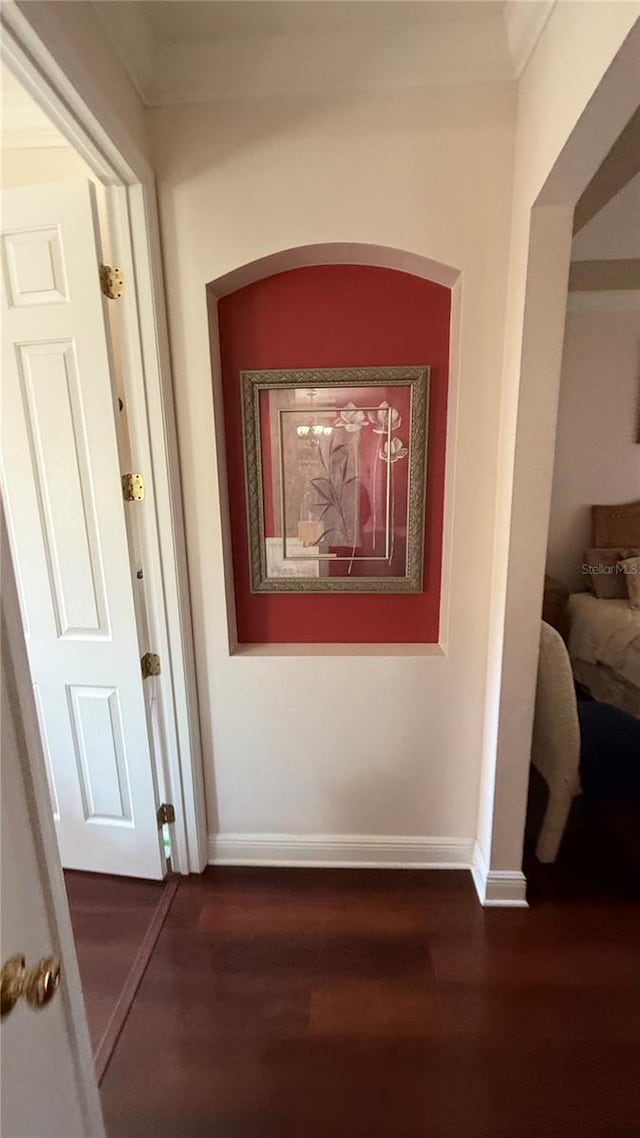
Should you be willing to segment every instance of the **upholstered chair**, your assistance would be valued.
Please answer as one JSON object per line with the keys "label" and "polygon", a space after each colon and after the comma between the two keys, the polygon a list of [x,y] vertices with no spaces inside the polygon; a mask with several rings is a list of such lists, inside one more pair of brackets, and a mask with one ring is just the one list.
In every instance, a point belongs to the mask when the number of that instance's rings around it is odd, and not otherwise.
{"label": "upholstered chair", "polygon": [[555,861],[568,818],[573,798],[581,792],[579,772],[581,748],[581,732],[572,671],[568,651],[558,631],[543,621],[541,625],[541,634],[532,747],[532,763],[547,782],[549,793],[547,808],[535,851],[540,862],[549,863]]}

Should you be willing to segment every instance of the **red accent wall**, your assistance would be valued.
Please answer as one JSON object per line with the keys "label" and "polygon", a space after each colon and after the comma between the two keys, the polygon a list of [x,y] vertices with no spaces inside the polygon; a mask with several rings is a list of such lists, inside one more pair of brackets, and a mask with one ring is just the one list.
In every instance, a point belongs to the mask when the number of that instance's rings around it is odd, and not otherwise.
{"label": "red accent wall", "polygon": [[[266,278],[220,299],[218,309],[238,639],[239,643],[433,643],[438,642],[441,568],[451,293],[448,288],[399,271],[367,266],[327,265],[295,269]],[[373,594],[250,594],[239,372],[253,369],[419,365],[431,367],[427,469],[424,587],[422,594],[377,595]]]}

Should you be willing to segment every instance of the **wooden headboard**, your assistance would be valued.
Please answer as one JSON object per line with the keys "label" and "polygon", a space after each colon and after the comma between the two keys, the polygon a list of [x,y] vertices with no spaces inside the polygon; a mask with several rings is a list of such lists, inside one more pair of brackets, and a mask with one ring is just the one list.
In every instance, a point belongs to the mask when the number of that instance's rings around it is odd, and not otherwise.
{"label": "wooden headboard", "polygon": [[593,505],[591,509],[592,519],[592,548],[640,548],[640,499],[633,502],[615,505]]}

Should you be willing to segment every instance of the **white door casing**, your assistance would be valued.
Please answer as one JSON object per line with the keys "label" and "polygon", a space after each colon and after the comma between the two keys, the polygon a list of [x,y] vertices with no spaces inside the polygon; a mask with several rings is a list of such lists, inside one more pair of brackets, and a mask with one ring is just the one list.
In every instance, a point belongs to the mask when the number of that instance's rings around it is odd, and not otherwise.
{"label": "white door casing", "polygon": [[4,345],[2,407],[2,482],[29,658],[62,863],[67,868],[159,878],[167,871],[156,820],[156,793],[142,681],[118,457],[103,304],[98,275],[99,253],[92,189],[89,183],[61,183],[3,192],[2,253]]}
{"label": "white door casing", "polygon": [[208,862],[208,834],[183,512],[155,180],[148,158],[100,96],[89,68],[78,68],[78,54],[71,43],[49,34],[49,17],[43,9],[11,2],[0,4],[0,57],[83,159],[106,189],[110,234],[116,250],[115,261],[124,271],[127,287],[118,307],[126,348],[126,385],[128,420],[138,470],[144,470],[147,508],[138,515],[143,540],[144,588],[153,642],[143,646],[162,655],[162,673],[152,684],[162,734],[162,755],[168,800],[175,805],[176,820],[171,828],[173,869],[180,873],[201,872]]}
{"label": "white door casing", "polygon": [[0,1131],[9,1138],[104,1138],[99,1099],[63,880],[58,855],[19,610],[6,533],[0,510],[2,556],[1,579],[1,658],[2,844],[1,871],[2,913],[0,948],[1,961],[22,953],[29,968],[50,955],[61,960],[61,985],[48,1006],[33,1011],[21,998],[2,1024]]}

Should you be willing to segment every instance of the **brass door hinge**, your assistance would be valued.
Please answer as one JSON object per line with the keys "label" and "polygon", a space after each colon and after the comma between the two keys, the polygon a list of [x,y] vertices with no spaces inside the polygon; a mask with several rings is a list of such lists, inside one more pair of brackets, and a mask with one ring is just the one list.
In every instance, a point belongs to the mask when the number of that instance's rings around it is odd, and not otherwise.
{"label": "brass door hinge", "polygon": [[157,820],[159,828],[166,824],[170,824],[175,822],[175,809],[172,803],[164,803],[159,806],[157,813]]}
{"label": "brass door hinge", "polygon": [[137,473],[127,473],[122,476],[123,497],[125,501],[139,501],[143,500],[145,495],[143,478],[141,474]]}
{"label": "brass door hinge", "polygon": [[161,664],[159,655],[152,653],[145,653],[141,659],[141,667],[143,680],[161,674]]}
{"label": "brass door hinge", "polygon": [[99,267],[99,275],[102,294],[109,299],[120,299],[124,293],[123,277],[120,269],[109,265],[101,264]]}

